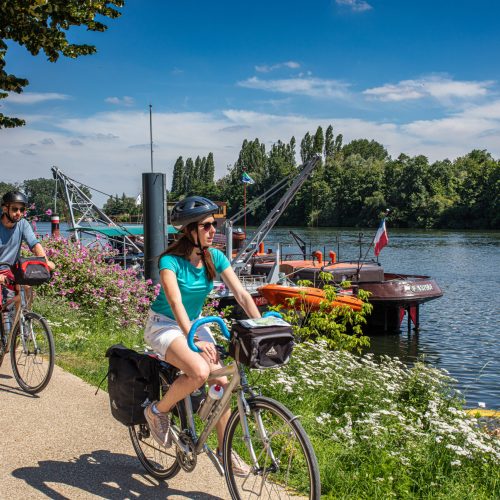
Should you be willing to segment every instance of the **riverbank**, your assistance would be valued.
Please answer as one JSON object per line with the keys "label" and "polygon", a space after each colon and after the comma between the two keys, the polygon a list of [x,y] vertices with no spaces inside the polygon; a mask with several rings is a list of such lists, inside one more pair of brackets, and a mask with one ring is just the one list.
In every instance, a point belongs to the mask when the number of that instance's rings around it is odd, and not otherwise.
{"label": "riverbank", "polygon": [[[481,429],[476,418],[468,418],[462,408],[463,400],[453,389],[453,382],[446,373],[420,363],[409,369],[399,361],[385,356],[379,363],[370,355],[360,357],[349,354],[329,351],[322,345],[307,344],[296,348],[291,364],[281,370],[272,370],[251,373],[252,385],[260,387],[264,395],[278,399],[299,416],[311,439],[320,463],[323,493],[328,498],[386,498],[392,496],[403,498],[469,498],[472,491],[474,498],[487,499],[500,495],[500,441]],[[55,334],[58,363],[95,385],[106,375],[107,364],[103,354],[109,345],[118,342],[137,349],[143,348],[141,328],[123,327],[104,315],[89,315],[80,310],[73,310],[64,304],[38,299],[37,309],[48,317]]]}

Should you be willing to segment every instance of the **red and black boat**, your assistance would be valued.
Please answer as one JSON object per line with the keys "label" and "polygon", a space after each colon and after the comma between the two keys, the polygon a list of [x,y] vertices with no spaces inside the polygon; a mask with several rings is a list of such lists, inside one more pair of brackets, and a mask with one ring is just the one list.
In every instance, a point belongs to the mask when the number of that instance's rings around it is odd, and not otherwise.
{"label": "red and black boat", "polygon": [[[339,284],[344,281],[350,281],[355,293],[358,288],[370,292],[369,302],[373,304],[373,311],[368,320],[368,326],[371,331],[380,331],[387,332],[400,330],[403,318],[407,314],[408,330],[414,323],[415,329],[419,329],[419,309],[421,304],[440,297],[444,294],[436,281],[429,276],[415,275],[409,275],[385,272],[381,264],[375,261],[335,261],[335,253],[330,251],[330,261],[324,263],[321,252],[314,252],[310,259],[298,259],[293,256],[284,256],[280,262],[279,271],[292,281],[307,280],[311,282],[313,287],[321,288],[326,282],[321,277],[321,273],[327,273],[332,276],[332,280],[327,282],[334,284]],[[252,275],[267,275],[275,263],[271,256],[260,255],[254,258],[252,264]]]}

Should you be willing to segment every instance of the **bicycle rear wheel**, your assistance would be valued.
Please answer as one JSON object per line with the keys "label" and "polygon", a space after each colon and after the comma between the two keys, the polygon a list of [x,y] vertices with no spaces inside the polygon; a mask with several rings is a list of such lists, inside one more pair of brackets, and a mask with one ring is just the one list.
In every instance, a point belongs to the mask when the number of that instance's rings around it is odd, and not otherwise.
{"label": "bicycle rear wheel", "polygon": [[[310,441],[300,422],[286,407],[274,400],[263,397],[257,397],[248,401],[251,412],[245,417],[248,428],[248,440],[244,433],[245,423],[241,423],[239,412],[235,410],[231,416],[225,432],[223,451],[226,480],[233,499],[249,499],[262,498],[275,499],[302,498],[315,500],[320,498],[320,480],[318,464]],[[249,473],[236,475],[233,469],[233,451],[250,467]]]}
{"label": "bicycle rear wheel", "polygon": [[[175,445],[170,448],[161,447],[153,437],[147,423],[143,424],[129,426],[129,432],[133,447],[143,467],[154,477],[160,480],[165,480],[173,477],[180,471],[180,466],[177,461]],[[165,394],[168,389],[169,385],[165,376],[160,372],[160,399]],[[179,426],[178,412],[173,412],[171,424]]]}
{"label": "bicycle rear wheel", "polygon": [[54,366],[55,356],[54,340],[49,325],[43,317],[33,312],[27,312],[22,315],[13,332],[10,349],[12,369],[16,380],[22,389],[26,392],[33,394],[40,392],[46,387],[51,378]]}

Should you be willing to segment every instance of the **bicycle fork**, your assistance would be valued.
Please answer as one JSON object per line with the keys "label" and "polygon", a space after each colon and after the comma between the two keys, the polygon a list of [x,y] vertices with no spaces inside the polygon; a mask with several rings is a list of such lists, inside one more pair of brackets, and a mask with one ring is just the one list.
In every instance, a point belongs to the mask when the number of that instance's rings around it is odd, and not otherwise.
{"label": "bicycle fork", "polygon": [[277,469],[277,461],[271,447],[271,441],[269,438],[261,417],[260,411],[251,409],[242,392],[240,392],[238,399],[238,407],[243,434],[243,438],[248,450],[256,472],[264,475],[267,469],[260,467],[258,458],[255,453],[250,436],[250,431],[248,423],[248,416],[252,415],[255,420],[257,432],[261,441],[264,445],[265,451],[271,462],[273,469]]}

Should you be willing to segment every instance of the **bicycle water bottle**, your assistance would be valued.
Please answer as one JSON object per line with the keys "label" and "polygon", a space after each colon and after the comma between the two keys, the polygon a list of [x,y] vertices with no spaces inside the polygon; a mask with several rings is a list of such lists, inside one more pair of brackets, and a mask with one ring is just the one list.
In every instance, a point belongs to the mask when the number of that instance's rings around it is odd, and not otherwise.
{"label": "bicycle water bottle", "polygon": [[224,391],[222,386],[218,385],[212,385],[209,389],[205,400],[199,410],[198,413],[199,416],[203,421],[207,419],[215,403],[222,398]]}
{"label": "bicycle water bottle", "polygon": [[3,311],[2,314],[2,321],[5,335],[6,334],[8,334],[10,332],[11,328],[11,318],[10,311]]}

